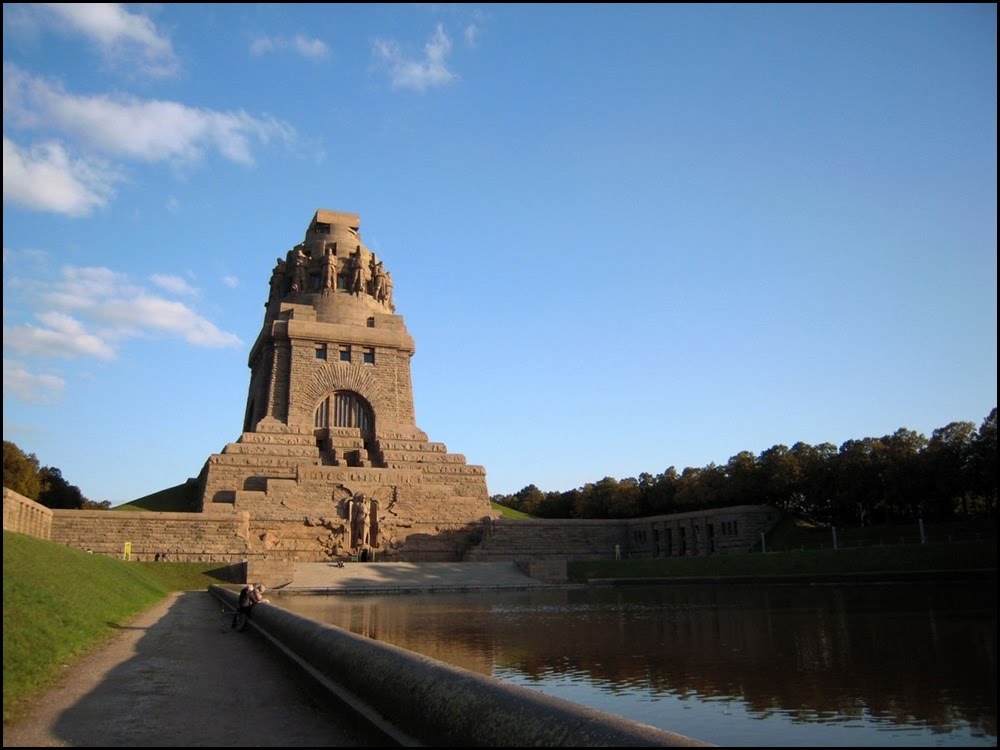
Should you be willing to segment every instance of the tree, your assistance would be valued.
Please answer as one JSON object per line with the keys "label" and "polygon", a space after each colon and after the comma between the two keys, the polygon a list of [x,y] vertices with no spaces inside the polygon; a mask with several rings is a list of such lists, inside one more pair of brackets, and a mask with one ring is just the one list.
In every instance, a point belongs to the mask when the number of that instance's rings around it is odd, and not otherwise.
{"label": "tree", "polygon": [[758,464],[764,488],[763,496],[766,503],[784,511],[789,511],[795,503],[795,499],[801,490],[801,471],[797,456],[784,445],[778,444],[761,453]]}
{"label": "tree", "polygon": [[968,514],[965,480],[963,473],[963,465],[977,434],[975,425],[971,422],[951,422],[944,427],[934,430],[926,450],[927,464],[930,474],[930,489],[932,501],[937,512],[938,518],[948,518],[953,516],[957,506],[961,505],[964,514]]}
{"label": "tree", "polygon": [[838,451],[836,446],[830,443],[822,443],[815,446],[802,442],[797,442],[791,447],[791,452],[796,458],[800,471],[799,491],[796,496],[791,510],[815,522],[830,524],[834,519],[835,474]]}
{"label": "tree", "polygon": [[530,484],[519,491],[515,494],[516,502],[513,506],[520,511],[530,515],[538,515],[539,509],[544,502],[545,496],[537,486]]}
{"label": "tree", "polygon": [[997,470],[998,456],[997,433],[997,409],[994,408],[983,422],[968,448],[964,467],[968,486],[979,500],[982,510],[991,514],[996,513],[997,497]]}
{"label": "tree", "polygon": [[726,481],[725,489],[727,505],[754,504],[760,502],[763,496],[757,459],[751,451],[743,451],[730,458],[725,467]]}
{"label": "tree", "polygon": [[54,467],[42,467],[39,474],[41,479],[42,487],[38,497],[38,502],[47,507],[57,509],[83,509],[88,501],[77,486],[69,484],[63,477],[60,470]]}
{"label": "tree", "polygon": [[596,483],[589,483],[584,486],[577,498],[574,517],[579,518],[610,518],[615,507],[615,498],[618,488],[618,481],[608,475]]}
{"label": "tree", "polygon": [[928,444],[927,438],[921,434],[905,428],[901,428],[891,435],[882,437],[881,441],[887,449],[884,456],[886,465],[883,474],[886,504],[895,516],[902,517],[908,516],[913,519],[923,517],[927,496],[927,479],[922,453]]}
{"label": "tree", "polygon": [[675,512],[683,512],[724,506],[724,486],[726,479],[724,470],[713,462],[704,468],[686,467],[678,479],[675,497]]}
{"label": "tree", "polygon": [[608,515],[613,518],[635,518],[641,516],[641,487],[638,480],[630,477],[620,481],[612,493],[608,507]]}
{"label": "tree", "polygon": [[838,522],[852,521],[862,526],[871,525],[876,510],[885,509],[884,467],[883,454],[885,447],[879,439],[865,438],[860,440],[848,440],[841,446],[836,463],[836,491],[833,521]]}
{"label": "tree", "polygon": [[538,517],[547,518],[556,518],[565,519],[572,518],[579,494],[578,490],[574,489],[562,493],[556,492],[550,492],[546,493],[544,502],[539,509]]}
{"label": "tree", "polygon": [[32,500],[38,500],[42,485],[39,473],[39,462],[34,454],[26,454],[12,442],[3,440],[3,486]]}
{"label": "tree", "polygon": [[650,486],[643,488],[643,515],[661,515],[673,512],[674,499],[677,487],[678,475],[675,467],[671,466],[663,472],[655,477]]}

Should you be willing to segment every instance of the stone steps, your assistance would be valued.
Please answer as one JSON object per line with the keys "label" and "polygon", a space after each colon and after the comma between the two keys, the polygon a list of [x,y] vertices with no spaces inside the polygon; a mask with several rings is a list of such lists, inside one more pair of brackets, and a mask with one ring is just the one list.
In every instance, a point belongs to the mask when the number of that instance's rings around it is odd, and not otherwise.
{"label": "stone steps", "polygon": [[382,451],[396,451],[429,453],[447,453],[447,449],[444,443],[418,440],[402,440],[380,438],[376,441]]}
{"label": "stone steps", "polygon": [[301,445],[250,444],[238,443],[232,443],[226,445],[222,452],[222,455],[268,456],[277,457],[319,458],[319,450],[314,444],[309,446]]}
{"label": "stone steps", "polygon": [[221,466],[271,468],[277,469],[301,466],[321,465],[321,459],[317,451],[313,457],[295,456],[244,454],[230,453],[214,454],[208,461],[214,466]]}
{"label": "stone steps", "polygon": [[243,433],[237,441],[240,444],[271,445],[284,445],[315,446],[315,438],[311,432],[307,434],[265,433]]}
{"label": "stone steps", "polygon": [[433,451],[406,451],[385,449],[380,443],[380,450],[387,463],[413,464],[418,463],[465,463],[465,457],[461,454],[445,453]]}

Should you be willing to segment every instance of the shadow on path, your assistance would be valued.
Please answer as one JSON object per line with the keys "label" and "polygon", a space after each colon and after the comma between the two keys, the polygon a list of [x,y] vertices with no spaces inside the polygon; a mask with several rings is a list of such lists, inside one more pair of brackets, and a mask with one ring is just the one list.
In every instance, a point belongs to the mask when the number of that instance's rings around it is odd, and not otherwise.
{"label": "shadow on path", "polygon": [[309,747],[328,746],[387,746],[386,739],[345,707],[316,702],[310,695],[300,673],[253,632],[252,624],[243,634],[222,627],[222,606],[207,592],[185,592],[172,595],[122,628],[110,641],[67,670],[57,687],[40,697],[35,711],[21,722],[4,728],[4,747],[50,746],[145,747],[208,746]]}

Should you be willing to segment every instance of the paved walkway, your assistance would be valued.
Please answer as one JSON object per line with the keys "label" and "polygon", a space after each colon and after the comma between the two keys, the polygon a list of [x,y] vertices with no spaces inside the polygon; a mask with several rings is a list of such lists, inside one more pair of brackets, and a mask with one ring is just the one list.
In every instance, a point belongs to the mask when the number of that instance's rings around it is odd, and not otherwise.
{"label": "paved walkway", "polygon": [[222,627],[222,607],[208,591],[174,594],[124,627],[110,641],[67,671],[57,686],[39,699],[35,712],[14,726],[3,727],[3,747],[61,746],[66,747],[337,747],[385,747],[391,744],[347,710],[314,702],[302,686],[294,670],[250,628],[241,634]]}
{"label": "paved walkway", "polygon": [[[243,634],[222,628],[222,607],[210,593],[194,591],[174,594],[124,627],[106,644],[67,671],[57,686],[38,701],[35,712],[14,726],[3,728],[4,747],[64,746],[131,747],[257,746],[262,747],[385,747],[393,744],[345,708],[314,702],[300,683],[300,676],[250,627]],[[512,563],[348,563],[341,569],[329,563],[298,564],[293,583],[279,587],[284,590],[350,593],[475,590],[545,586],[526,576]]]}

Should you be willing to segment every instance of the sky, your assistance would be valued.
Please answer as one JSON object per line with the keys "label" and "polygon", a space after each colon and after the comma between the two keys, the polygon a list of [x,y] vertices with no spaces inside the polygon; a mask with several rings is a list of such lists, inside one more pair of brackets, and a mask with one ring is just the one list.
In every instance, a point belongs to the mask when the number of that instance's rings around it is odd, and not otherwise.
{"label": "sky", "polygon": [[995,4],[672,5],[570,4],[3,4],[3,435],[97,501],[126,502],[195,478],[209,456],[240,437],[249,381],[248,351],[260,330],[273,262],[300,241],[317,208],[358,213],[362,239],[393,275],[395,304],[416,344],[412,373],[417,426],[471,463],[484,466],[490,494],[511,494],[532,483],[544,491],[565,491],[601,480],[725,463],[738,452],[884,436],[904,427],[926,435],[957,420],[980,424],[997,403],[997,8]]}

